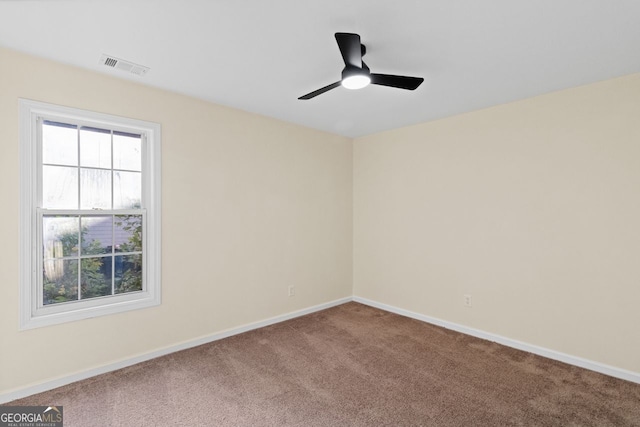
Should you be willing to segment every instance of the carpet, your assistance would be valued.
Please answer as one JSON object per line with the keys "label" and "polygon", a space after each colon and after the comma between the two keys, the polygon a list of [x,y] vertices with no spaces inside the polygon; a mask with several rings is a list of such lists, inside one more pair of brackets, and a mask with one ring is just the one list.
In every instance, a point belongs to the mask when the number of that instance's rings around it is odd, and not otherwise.
{"label": "carpet", "polygon": [[6,405],[63,405],[65,427],[122,426],[640,426],[640,385],[572,366],[357,303],[346,304],[179,352],[12,402]]}

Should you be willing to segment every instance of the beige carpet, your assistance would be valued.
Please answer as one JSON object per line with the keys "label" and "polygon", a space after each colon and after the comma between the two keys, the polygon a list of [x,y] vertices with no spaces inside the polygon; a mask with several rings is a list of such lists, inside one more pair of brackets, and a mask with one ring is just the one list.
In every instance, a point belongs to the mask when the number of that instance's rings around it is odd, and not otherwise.
{"label": "beige carpet", "polygon": [[616,379],[519,351],[355,303],[344,305],[177,353],[10,403],[34,405],[64,405],[65,427],[118,426],[640,426],[640,385]]}

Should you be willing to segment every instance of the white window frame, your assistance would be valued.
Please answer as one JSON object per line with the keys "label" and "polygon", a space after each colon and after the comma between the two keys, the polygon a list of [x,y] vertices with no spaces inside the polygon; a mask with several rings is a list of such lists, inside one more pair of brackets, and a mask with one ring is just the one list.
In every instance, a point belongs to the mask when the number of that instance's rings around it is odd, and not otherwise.
{"label": "white window frame", "polygon": [[[23,99],[19,99],[20,115],[20,329],[24,330],[156,306],[161,303],[161,129],[160,124]],[[40,286],[42,271],[42,245],[37,231],[38,221],[42,216],[40,188],[41,148],[38,141],[38,120],[44,119],[65,122],[87,124],[96,127],[102,126],[123,131],[142,134],[142,209],[136,213],[145,215],[146,226],[143,231],[143,290],[134,292],[65,303],[43,306]]]}

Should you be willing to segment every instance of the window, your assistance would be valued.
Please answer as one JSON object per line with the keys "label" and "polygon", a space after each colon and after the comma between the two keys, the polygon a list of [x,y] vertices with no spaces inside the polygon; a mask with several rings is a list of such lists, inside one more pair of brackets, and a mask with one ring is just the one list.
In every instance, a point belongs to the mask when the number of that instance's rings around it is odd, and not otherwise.
{"label": "window", "polygon": [[160,300],[160,125],[152,123],[31,101],[21,100],[21,328],[26,329],[158,305]]}

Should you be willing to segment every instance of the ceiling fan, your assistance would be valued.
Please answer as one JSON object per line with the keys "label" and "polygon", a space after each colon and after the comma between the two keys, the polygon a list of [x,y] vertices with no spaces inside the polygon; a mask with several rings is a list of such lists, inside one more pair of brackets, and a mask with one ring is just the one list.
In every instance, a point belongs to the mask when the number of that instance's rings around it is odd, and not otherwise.
{"label": "ceiling fan", "polygon": [[371,84],[380,85],[409,90],[415,90],[424,80],[424,78],[371,73],[369,67],[362,61],[362,57],[366,54],[366,47],[361,42],[359,34],[335,32],[335,37],[342,56],[345,63],[345,67],[342,71],[342,78],[341,80],[309,93],[298,98],[300,100],[308,100],[337,87],[341,85],[349,89],[359,89]]}

